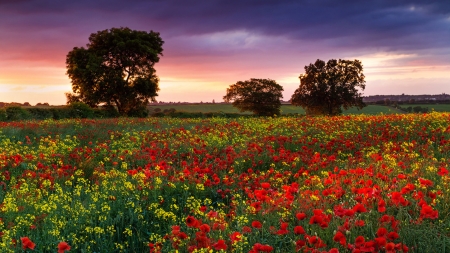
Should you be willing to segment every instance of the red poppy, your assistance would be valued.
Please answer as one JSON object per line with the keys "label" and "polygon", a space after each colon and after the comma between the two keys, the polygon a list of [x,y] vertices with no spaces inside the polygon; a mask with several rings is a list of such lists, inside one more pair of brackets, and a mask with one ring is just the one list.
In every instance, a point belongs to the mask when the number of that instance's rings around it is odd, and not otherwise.
{"label": "red poppy", "polygon": [[298,226],[294,227],[294,233],[297,234],[304,234],[306,233],[303,227],[301,226]]}
{"label": "red poppy", "polygon": [[347,245],[346,244],[346,240],[345,236],[342,232],[338,231],[333,238],[334,241],[337,242],[343,246]]}
{"label": "red poppy", "polygon": [[353,208],[353,212],[354,211],[358,213],[362,213],[367,212],[366,208],[361,204],[360,203],[356,204]]}
{"label": "red poppy", "polygon": [[22,247],[24,250],[27,249],[29,249],[34,250],[35,246],[35,242],[34,244],[28,237],[21,237]]}
{"label": "red poppy", "polygon": [[298,213],[297,212],[296,217],[298,220],[302,220],[306,218],[306,214],[304,213]]}
{"label": "red poppy", "polygon": [[201,224],[200,223],[196,218],[192,216],[188,216],[186,219],[186,225],[189,227],[197,227]]}
{"label": "red poppy", "polygon": [[382,237],[386,236],[388,232],[386,228],[382,227],[381,227],[377,230],[376,234],[378,237]]}
{"label": "red poppy", "polygon": [[270,183],[264,182],[262,184],[261,182],[261,187],[266,189],[270,188]]}
{"label": "red poppy", "polygon": [[251,233],[252,231],[252,229],[250,227],[246,226],[245,225],[242,229],[242,232],[245,233]]}
{"label": "red poppy", "polygon": [[224,240],[222,239],[220,239],[217,241],[218,242],[212,245],[214,249],[219,251],[220,250],[227,250],[227,246]]}
{"label": "red poppy", "polygon": [[257,228],[258,229],[262,228],[262,223],[258,221],[253,221],[251,225],[252,225],[253,228]]}
{"label": "red poppy", "polygon": [[231,239],[233,243],[237,241],[240,241],[242,237],[241,233],[237,232],[233,232],[230,236],[230,240]]}
{"label": "red poppy", "polygon": [[398,233],[394,232],[390,232],[387,236],[391,241],[393,241],[399,238],[399,237]]}
{"label": "red poppy", "polygon": [[67,242],[60,242],[58,245],[58,253],[64,253],[66,251],[70,251],[71,247],[70,246]]}
{"label": "red poppy", "polygon": [[203,224],[198,228],[205,233],[211,232],[210,231],[210,226],[206,224]]}
{"label": "red poppy", "polygon": [[440,169],[439,167],[439,172],[437,174],[441,176],[448,175],[449,173],[449,172],[446,168],[442,167]]}

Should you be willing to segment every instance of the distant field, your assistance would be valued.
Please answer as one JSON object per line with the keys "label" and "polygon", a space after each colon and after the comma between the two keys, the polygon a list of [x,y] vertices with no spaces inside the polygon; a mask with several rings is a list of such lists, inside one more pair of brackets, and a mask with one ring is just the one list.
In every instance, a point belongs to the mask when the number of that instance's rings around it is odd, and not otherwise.
{"label": "distant field", "polygon": [[402,108],[413,107],[419,106],[423,108],[429,108],[430,111],[433,110],[437,112],[450,112],[450,104],[404,104],[400,105]]}
{"label": "distant field", "polygon": [[[183,105],[173,104],[171,105],[166,105],[148,106],[149,110],[152,111],[157,108],[159,108],[162,110],[174,108],[176,111],[193,112],[200,112],[204,113],[211,112],[219,112],[221,111],[225,113],[241,113],[230,104],[195,104]],[[399,110],[379,105],[370,105],[360,110],[353,108],[343,112],[346,114],[368,114],[370,115],[383,113],[384,114],[388,114],[403,113]],[[281,110],[283,114],[294,113],[305,114],[303,108],[290,105],[282,105]],[[250,112],[245,112],[244,114],[250,114]]]}

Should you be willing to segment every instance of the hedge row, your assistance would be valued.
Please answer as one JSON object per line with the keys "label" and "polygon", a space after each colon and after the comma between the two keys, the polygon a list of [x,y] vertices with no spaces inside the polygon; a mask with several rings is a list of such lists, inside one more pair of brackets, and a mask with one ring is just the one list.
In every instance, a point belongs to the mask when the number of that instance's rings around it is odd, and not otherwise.
{"label": "hedge row", "polygon": [[[112,118],[121,116],[115,109],[94,109],[82,103],[75,103],[66,107],[48,108],[26,108],[17,106],[13,106],[4,108],[0,108],[0,121],[9,121],[28,120],[35,119],[39,120],[52,119],[83,118]],[[177,111],[172,108],[162,111],[158,111],[149,113],[148,111],[139,113],[138,117],[161,117],[184,118],[202,118],[223,117],[227,118],[250,117],[257,117],[251,114],[228,113],[220,112],[209,112],[205,113],[199,112],[189,112]],[[296,117],[301,116],[301,114],[288,114],[282,116],[284,117]]]}

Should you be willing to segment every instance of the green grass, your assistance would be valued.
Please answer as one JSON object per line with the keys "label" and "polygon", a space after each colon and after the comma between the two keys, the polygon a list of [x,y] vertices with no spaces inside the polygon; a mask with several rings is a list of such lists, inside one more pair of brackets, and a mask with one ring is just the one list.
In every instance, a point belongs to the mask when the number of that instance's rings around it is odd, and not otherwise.
{"label": "green grass", "polygon": [[[173,108],[177,111],[190,112],[200,112],[204,113],[213,112],[236,113],[240,113],[239,110],[234,107],[230,104],[173,104],[169,105],[164,105],[150,106],[148,107],[151,113],[157,108],[164,110]],[[382,114],[380,113],[387,114],[404,113],[402,111],[391,108],[386,106],[378,105],[369,105],[361,110],[357,110],[356,108],[352,108],[346,111],[344,111],[344,115],[353,114],[367,114],[369,115]],[[305,114],[304,108],[291,105],[282,105],[281,110],[282,114],[297,113],[301,114]],[[252,114],[249,112],[245,112],[241,114]]]}
{"label": "green grass", "polygon": [[414,107],[419,106],[423,108],[429,108],[430,111],[433,110],[437,112],[450,112],[450,104],[401,104],[403,105],[399,105],[403,108],[411,107],[414,108]]}

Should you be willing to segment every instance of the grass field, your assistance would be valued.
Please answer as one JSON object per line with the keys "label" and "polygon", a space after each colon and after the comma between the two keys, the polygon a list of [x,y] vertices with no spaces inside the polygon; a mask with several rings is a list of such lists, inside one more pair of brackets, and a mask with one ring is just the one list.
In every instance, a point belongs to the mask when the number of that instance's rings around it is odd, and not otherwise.
{"label": "grass field", "polygon": [[[225,113],[240,113],[239,110],[234,107],[230,104],[194,104],[182,105],[173,104],[169,105],[164,105],[148,106],[149,110],[152,111],[157,108],[163,110],[172,108],[177,111],[192,112],[200,112],[204,113],[211,112],[219,112],[221,111]],[[369,105],[361,110],[354,108],[344,111],[344,115],[355,114],[361,114],[374,115],[384,113],[382,114],[387,114],[404,113],[399,110],[379,105]],[[302,107],[299,107],[291,105],[282,105],[281,110],[282,114],[297,113],[302,114],[306,114]],[[252,114],[249,112],[245,112],[241,114]]]}
{"label": "grass field", "polygon": [[433,110],[437,112],[450,112],[450,104],[401,104],[403,105],[399,105],[403,108],[411,107],[413,108],[417,106],[419,106],[423,108],[429,108],[429,111]]}

